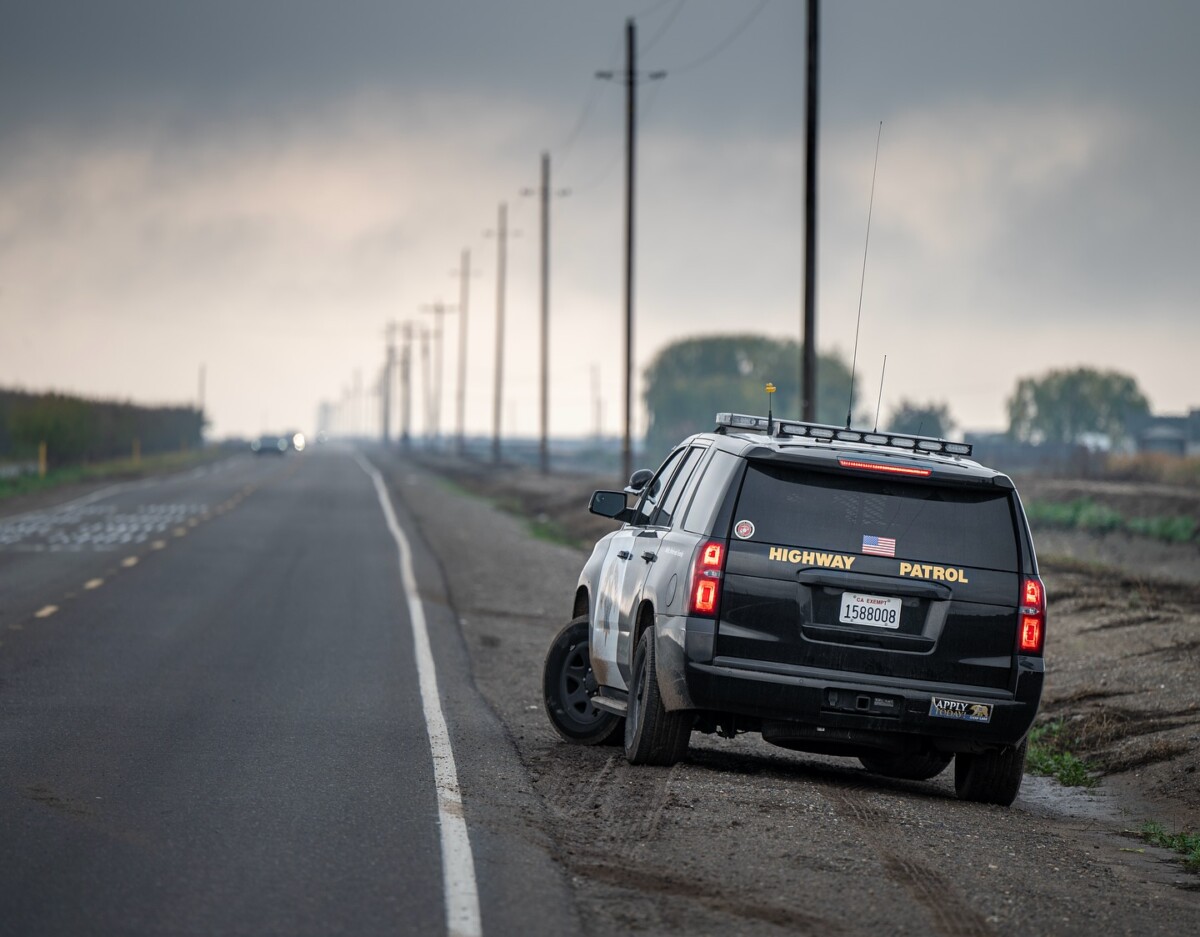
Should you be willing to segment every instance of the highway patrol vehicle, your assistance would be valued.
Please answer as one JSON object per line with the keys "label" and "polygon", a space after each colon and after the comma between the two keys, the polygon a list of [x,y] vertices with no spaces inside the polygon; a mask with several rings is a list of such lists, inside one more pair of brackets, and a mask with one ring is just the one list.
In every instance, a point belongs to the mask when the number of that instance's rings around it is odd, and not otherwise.
{"label": "highway patrol vehicle", "polygon": [[624,491],[596,491],[589,510],[623,523],[597,543],[578,580],[571,622],[555,637],[544,663],[544,699],[551,722],[563,739],[580,744],[622,743],[629,763],[672,765],[685,755],[693,730],[726,735],[752,731],[785,748],[858,758],[869,772],[924,781],[954,763],[955,790],[962,799],[1010,805],[1022,782],[1028,732],[1037,713],[1043,685],[1046,600],[1029,529],[1015,486],[1007,476],[972,461],[970,445],[927,437],[719,413],[715,431],[686,438],[656,472],[638,470]]}

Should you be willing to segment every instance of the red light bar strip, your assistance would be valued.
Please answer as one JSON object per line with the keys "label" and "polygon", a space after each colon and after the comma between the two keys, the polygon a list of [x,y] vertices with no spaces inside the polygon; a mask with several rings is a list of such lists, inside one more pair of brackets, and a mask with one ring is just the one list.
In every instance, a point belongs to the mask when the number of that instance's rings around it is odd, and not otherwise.
{"label": "red light bar strip", "polygon": [[839,464],[844,468],[861,469],[908,476],[926,477],[931,475],[931,469],[882,463],[869,462],[844,458],[839,458]]}

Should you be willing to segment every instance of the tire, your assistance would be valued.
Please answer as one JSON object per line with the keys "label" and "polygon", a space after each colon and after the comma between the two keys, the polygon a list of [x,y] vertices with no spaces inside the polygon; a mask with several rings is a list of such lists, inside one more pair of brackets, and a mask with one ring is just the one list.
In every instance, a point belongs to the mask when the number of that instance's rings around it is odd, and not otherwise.
{"label": "tire", "polygon": [[623,718],[592,706],[591,695],[595,688],[589,654],[589,624],[586,615],[573,620],[558,633],[547,652],[543,670],[544,705],[551,724],[565,741],[585,745],[598,745],[620,737]]}
{"label": "tire", "polygon": [[877,752],[872,754],[859,756],[859,760],[867,771],[890,778],[924,781],[939,775],[949,764],[954,755],[938,752],[901,753]]}
{"label": "tire", "polygon": [[959,799],[1008,806],[1015,800],[1023,779],[1026,756],[1027,740],[1022,740],[1019,744],[979,754],[958,753],[955,757],[955,790]]}
{"label": "tire", "polygon": [[694,718],[691,711],[669,712],[665,709],[659,692],[653,630],[649,628],[641,635],[634,657],[624,734],[625,755],[629,763],[671,766],[683,758],[687,750]]}

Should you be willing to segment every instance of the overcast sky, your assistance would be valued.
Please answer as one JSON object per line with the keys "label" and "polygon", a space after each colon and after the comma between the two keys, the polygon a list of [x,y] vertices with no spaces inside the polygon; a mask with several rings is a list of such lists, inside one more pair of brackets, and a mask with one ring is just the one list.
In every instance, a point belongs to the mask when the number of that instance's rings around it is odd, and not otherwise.
{"label": "overcast sky", "polygon": [[[495,331],[497,208],[507,202],[514,235],[508,253],[505,432],[537,433],[538,210],[521,189],[537,186],[540,152],[551,153],[554,188],[571,190],[552,204],[552,433],[581,436],[595,430],[594,385],[598,386],[605,432],[621,431],[624,87],[595,78],[596,70],[623,68],[625,17],[637,19],[640,68],[668,74],[639,88],[636,356],[640,371],[666,343],[681,337],[746,332],[798,338],[802,306],[805,4],[799,0],[505,0],[342,0],[0,0],[0,385],[156,403],[194,403],[202,367],[212,436],[314,427],[319,400],[340,403],[379,380],[388,321],[434,324],[423,305],[458,302],[460,252],[471,250],[467,429],[490,432]],[[860,396],[874,402],[883,355],[888,357],[883,413],[902,399],[945,402],[961,429],[1001,429],[1016,380],[1057,367],[1088,365],[1131,373],[1160,413],[1200,406],[1194,363],[1200,345],[1196,221],[1200,216],[1199,5],[1186,2],[846,2],[822,4],[817,344],[851,356],[861,284]],[[441,429],[453,431],[458,321],[447,315]],[[863,258],[876,138],[883,122],[865,278]],[[413,430],[424,429],[419,392]]]}

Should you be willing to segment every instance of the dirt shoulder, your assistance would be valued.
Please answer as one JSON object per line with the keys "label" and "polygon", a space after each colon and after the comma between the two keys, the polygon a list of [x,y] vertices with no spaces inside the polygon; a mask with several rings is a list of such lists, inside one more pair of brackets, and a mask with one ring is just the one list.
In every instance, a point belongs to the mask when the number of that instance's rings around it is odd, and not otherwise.
{"label": "dirt shoulder", "polygon": [[[1189,830],[1200,830],[1200,681],[1194,677],[1200,670],[1200,549],[1194,544],[1165,544],[1127,535],[1035,530],[1049,601],[1048,675],[1040,722],[1063,720],[1070,749],[1095,767],[1125,797],[1138,801],[1137,812]],[[603,476],[542,475],[529,469],[445,460],[433,463],[442,476],[528,522],[540,536],[586,549],[615,525],[586,511],[590,493],[597,488],[615,487],[613,479]],[[1116,508],[1126,516],[1153,516],[1187,510],[1200,519],[1200,491],[1164,485],[1028,479],[1021,484],[1023,497],[1070,500],[1086,496]]]}
{"label": "dirt shoulder", "polygon": [[[1088,719],[1098,711],[1142,727],[1121,737],[1092,733],[1095,753],[1112,752],[1111,773],[1097,792],[1063,789],[1048,779],[1029,777],[1012,809],[956,801],[950,772],[922,783],[877,779],[850,761],[783,751],[748,735],[727,741],[695,733],[687,759],[671,769],[631,767],[616,748],[568,746],[555,736],[542,710],[541,665],[549,641],[569,616],[571,596],[585,553],[551,536],[581,536],[588,544],[612,525],[586,515],[592,487],[612,487],[612,478],[586,479],[448,463],[418,465],[392,456],[380,460],[386,476],[445,568],[451,602],[471,656],[474,680],[506,728],[542,810],[519,816],[530,843],[547,843],[571,882],[584,933],[795,934],[1093,934],[1098,926],[1113,934],[1171,934],[1200,930],[1200,891],[1177,857],[1123,832],[1150,818],[1195,830],[1200,814],[1195,800],[1170,789],[1178,776],[1192,776],[1185,751],[1157,759],[1148,747],[1156,738],[1187,739],[1189,715],[1172,715],[1164,728],[1167,683],[1176,693],[1191,693],[1158,646],[1186,645],[1197,626],[1195,593],[1140,583],[1136,592],[1090,567],[1047,566],[1052,599],[1047,716]],[[505,784],[465,792],[465,797],[503,801]],[[1127,618],[1149,613],[1159,616],[1147,627],[1122,626]],[[582,534],[577,521],[606,525]]]}

